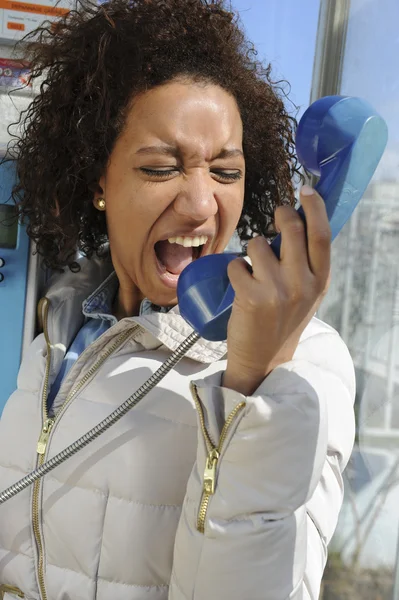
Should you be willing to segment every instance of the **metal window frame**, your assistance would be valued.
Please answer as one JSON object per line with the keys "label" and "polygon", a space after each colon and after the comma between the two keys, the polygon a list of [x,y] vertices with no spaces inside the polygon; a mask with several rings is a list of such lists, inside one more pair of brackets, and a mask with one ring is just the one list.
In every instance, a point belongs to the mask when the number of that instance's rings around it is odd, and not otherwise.
{"label": "metal window frame", "polygon": [[[350,9],[350,0],[320,0],[319,14],[310,98],[310,104],[322,97],[330,95],[338,95],[340,92]],[[343,307],[343,321],[341,325],[343,340],[348,330],[349,305]],[[353,243],[356,233],[356,220],[352,219],[349,224],[349,244]],[[345,284],[347,288],[351,285],[353,276],[352,265],[349,263],[345,279]],[[311,175],[309,185],[315,186],[318,178]],[[317,312],[318,318],[323,319],[323,303]]]}
{"label": "metal window frame", "polygon": [[350,0],[320,0],[320,5],[315,54],[313,69],[312,83],[310,99],[311,103],[323,96],[339,94],[341,84],[343,64],[344,59],[350,8]]}

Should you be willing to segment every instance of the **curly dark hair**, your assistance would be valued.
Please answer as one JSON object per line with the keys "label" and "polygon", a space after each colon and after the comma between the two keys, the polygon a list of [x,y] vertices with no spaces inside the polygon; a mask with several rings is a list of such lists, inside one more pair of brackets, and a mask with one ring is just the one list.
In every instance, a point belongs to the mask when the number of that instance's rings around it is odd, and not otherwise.
{"label": "curly dark hair", "polygon": [[271,66],[258,62],[256,51],[243,32],[238,16],[228,10],[224,0],[110,0],[98,6],[82,0],[77,8],[56,22],[45,24],[24,39],[24,58],[31,63],[32,78],[41,82],[39,94],[24,115],[23,134],[13,142],[8,152],[17,160],[18,183],[13,190],[12,197],[28,221],[27,229],[47,267],[58,268],[70,264],[79,248],[88,258],[97,252],[107,238],[105,216],[94,208],[92,202],[95,185],[104,171],[115,142],[123,127],[127,112],[135,95],[181,76],[219,85],[235,97],[242,118],[244,135],[243,144],[246,166],[244,208],[236,231],[244,242],[257,233],[267,236],[274,235],[273,220],[276,206],[286,203],[295,205],[293,178],[301,176],[295,155],[294,136],[296,121],[286,110],[284,103],[285,92],[271,78]]}

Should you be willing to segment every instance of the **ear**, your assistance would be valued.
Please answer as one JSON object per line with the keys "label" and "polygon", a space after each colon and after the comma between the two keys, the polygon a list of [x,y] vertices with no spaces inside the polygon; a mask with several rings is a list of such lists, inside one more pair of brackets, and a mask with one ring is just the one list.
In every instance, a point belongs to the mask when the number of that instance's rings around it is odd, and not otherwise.
{"label": "ear", "polygon": [[93,204],[95,204],[99,197],[100,198],[104,198],[105,192],[105,177],[101,176],[100,180],[96,183],[89,185],[89,189],[93,192]]}

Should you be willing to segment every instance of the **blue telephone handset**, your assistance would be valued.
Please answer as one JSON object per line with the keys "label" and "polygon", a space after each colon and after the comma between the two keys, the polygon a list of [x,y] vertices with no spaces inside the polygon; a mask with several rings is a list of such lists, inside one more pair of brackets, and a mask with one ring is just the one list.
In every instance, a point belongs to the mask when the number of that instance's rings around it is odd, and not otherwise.
{"label": "blue telephone handset", "polygon": [[[299,123],[296,136],[296,148],[299,161],[310,172],[320,178],[315,188],[325,201],[333,239],[336,237],[356,207],[373,175],[385,149],[388,135],[386,123],[366,101],[355,97],[327,96],[316,101],[307,109]],[[215,341],[225,340],[227,336],[227,326],[234,299],[234,292],[227,275],[228,263],[237,257],[238,253],[225,253],[202,257],[186,267],[179,277],[177,292],[180,312],[186,321],[205,339]],[[279,234],[270,245],[276,256],[280,256],[281,237]],[[303,210],[299,207],[298,212],[305,222]]]}

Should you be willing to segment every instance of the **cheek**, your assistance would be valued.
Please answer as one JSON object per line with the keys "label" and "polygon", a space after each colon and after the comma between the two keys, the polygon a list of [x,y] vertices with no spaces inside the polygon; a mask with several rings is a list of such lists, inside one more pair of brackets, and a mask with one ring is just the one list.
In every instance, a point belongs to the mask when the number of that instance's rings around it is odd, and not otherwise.
{"label": "cheek", "polygon": [[244,187],[237,186],[235,190],[230,192],[227,191],[220,199],[219,208],[220,217],[224,222],[225,226],[230,229],[235,229],[237,223],[241,215],[244,201]]}
{"label": "cheek", "polygon": [[156,196],[143,186],[138,186],[135,188],[130,187],[124,191],[120,190],[111,197],[107,214],[110,228],[112,229],[112,234],[116,230],[121,233],[134,234],[143,236],[157,218],[160,204],[157,200]]}

